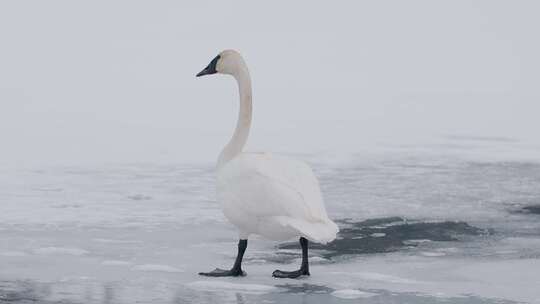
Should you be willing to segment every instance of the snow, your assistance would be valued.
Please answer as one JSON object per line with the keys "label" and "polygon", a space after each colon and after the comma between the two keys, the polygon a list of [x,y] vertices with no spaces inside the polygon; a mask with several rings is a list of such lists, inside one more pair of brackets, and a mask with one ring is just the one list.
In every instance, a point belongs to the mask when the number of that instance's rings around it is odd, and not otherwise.
{"label": "snow", "polygon": [[378,294],[368,292],[364,292],[359,290],[351,289],[343,289],[341,290],[337,290],[331,293],[333,296],[344,299],[348,299],[365,298],[376,296]]}
{"label": "snow", "polygon": [[336,274],[355,277],[365,281],[373,281],[387,283],[410,284],[416,284],[421,282],[412,279],[400,277],[392,275],[380,273],[372,272],[335,272],[332,274]]}
{"label": "snow", "polygon": [[446,255],[444,252],[421,252],[420,254],[427,257],[438,257]]}
{"label": "snow", "polygon": [[153,264],[144,264],[142,265],[137,265],[132,268],[133,270],[140,271],[161,272],[167,272],[174,273],[183,272],[183,271],[175,267],[167,265]]}
{"label": "snow", "polygon": [[43,248],[38,248],[34,250],[34,253],[42,255],[72,255],[76,256],[85,255],[89,253],[87,250],[82,249],[78,248],[62,247],[41,247]]}
{"label": "snow", "polygon": [[250,293],[265,293],[274,291],[278,288],[270,285],[266,285],[245,283],[244,284],[238,283],[234,283],[225,281],[211,280],[206,281],[197,281],[191,282],[185,285],[194,289],[204,291],[219,291],[238,292],[240,291]]}

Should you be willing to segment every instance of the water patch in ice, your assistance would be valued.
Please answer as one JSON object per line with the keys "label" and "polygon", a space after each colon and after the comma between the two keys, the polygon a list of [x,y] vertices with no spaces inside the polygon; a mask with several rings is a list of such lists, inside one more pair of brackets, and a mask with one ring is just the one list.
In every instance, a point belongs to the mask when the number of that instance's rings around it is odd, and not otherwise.
{"label": "water patch in ice", "polygon": [[323,285],[319,285],[303,283],[304,284],[288,284],[278,285],[274,286],[282,290],[287,293],[311,294],[328,294],[334,291],[335,290],[331,288]]}
{"label": "water patch in ice", "polygon": [[43,247],[34,250],[35,255],[36,254],[43,255],[68,255],[79,256],[88,254],[89,252],[86,250],[78,248],[66,247]]}
{"label": "water patch in ice", "polygon": [[225,281],[218,281],[210,280],[208,281],[197,281],[186,284],[187,287],[197,290],[204,291],[211,291],[240,292],[260,294],[261,293],[265,293],[278,290],[273,286],[268,285],[256,284],[249,284],[233,283]]}
{"label": "water patch in ice", "polygon": [[522,208],[523,212],[533,214],[540,214],[540,205],[530,205]]}
{"label": "water patch in ice", "polygon": [[37,294],[35,284],[24,282],[17,281],[13,282],[7,281],[0,281],[0,303],[35,303],[39,300],[39,296]]}
{"label": "water patch in ice", "polygon": [[155,264],[141,264],[143,265],[138,265],[133,267],[132,270],[141,271],[156,272],[160,272],[179,273],[184,271],[179,269],[178,268],[167,265]]}
{"label": "water patch in ice", "polygon": [[[321,250],[321,255],[325,258],[331,258],[346,255],[364,254],[393,252],[411,246],[418,246],[420,243],[432,241],[458,241],[463,239],[468,236],[476,236],[490,233],[488,231],[474,227],[464,222],[445,221],[443,222],[412,222],[399,217],[389,217],[391,218],[372,219],[360,222],[356,222],[349,220],[343,220],[339,221],[341,228],[337,239],[326,245],[316,244],[311,244],[310,248]],[[278,255],[285,253],[284,249],[293,249],[300,250],[297,241],[278,245],[279,250]]]}
{"label": "water patch in ice", "polygon": [[337,290],[331,293],[333,296],[344,299],[348,299],[367,298],[372,297],[378,295],[370,292],[366,292],[355,289],[343,289],[341,290]]}

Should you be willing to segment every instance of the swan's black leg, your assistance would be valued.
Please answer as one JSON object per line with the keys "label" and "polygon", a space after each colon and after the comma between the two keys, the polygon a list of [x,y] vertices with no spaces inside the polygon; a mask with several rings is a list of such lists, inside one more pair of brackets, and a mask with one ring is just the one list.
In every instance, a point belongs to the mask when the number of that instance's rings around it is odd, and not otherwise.
{"label": "swan's black leg", "polygon": [[238,251],[237,256],[235,262],[233,266],[230,270],[226,270],[217,268],[210,272],[200,272],[199,275],[206,276],[214,277],[237,276],[244,276],[247,274],[241,269],[241,265],[244,253],[247,247],[247,239],[240,239],[238,245]]}
{"label": "swan's black leg", "polygon": [[300,269],[295,271],[287,271],[275,270],[272,275],[273,277],[280,278],[296,278],[300,276],[305,275],[309,276],[310,275],[309,271],[308,254],[308,241],[305,237],[301,237],[299,241],[302,249],[302,260]]}

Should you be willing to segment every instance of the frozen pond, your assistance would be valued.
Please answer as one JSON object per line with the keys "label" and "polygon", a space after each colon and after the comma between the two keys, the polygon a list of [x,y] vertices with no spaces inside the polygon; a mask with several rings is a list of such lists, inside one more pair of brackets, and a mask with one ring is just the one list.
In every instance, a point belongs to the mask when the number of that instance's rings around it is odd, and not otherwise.
{"label": "frozen pond", "polygon": [[0,303],[13,303],[354,303],[512,303],[517,302],[540,303],[540,163],[519,161],[482,161],[430,154],[422,156],[393,155],[367,158],[358,156],[343,162],[330,162],[307,157],[320,178],[330,216],[341,226],[340,238],[327,246],[313,246],[311,252],[311,277],[299,280],[275,279],[270,276],[274,269],[295,269],[301,257],[295,243],[275,243],[256,238],[249,239],[244,266],[248,276],[241,278],[208,278],[197,276],[198,272],[231,266],[236,253],[236,232],[225,220],[214,198],[213,165],[144,164],[95,166],[58,166],[3,170],[0,179]]}

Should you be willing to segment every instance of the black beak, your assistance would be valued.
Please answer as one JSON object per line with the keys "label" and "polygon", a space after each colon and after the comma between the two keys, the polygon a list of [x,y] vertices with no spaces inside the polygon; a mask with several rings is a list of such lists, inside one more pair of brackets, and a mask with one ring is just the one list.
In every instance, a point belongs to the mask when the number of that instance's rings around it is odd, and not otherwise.
{"label": "black beak", "polygon": [[217,73],[216,68],[217,63],[220,58],[220,55],[218,55],[209,63],[207,67],[197,74],[196,77],[213,74]]}
{"label": "black beak", "polygon": [[196,73],[196,77],[205,76],[203,75],[213,74],[208,70],[210,69],[206,68],[204,69],[200,72],[197,75]]}

